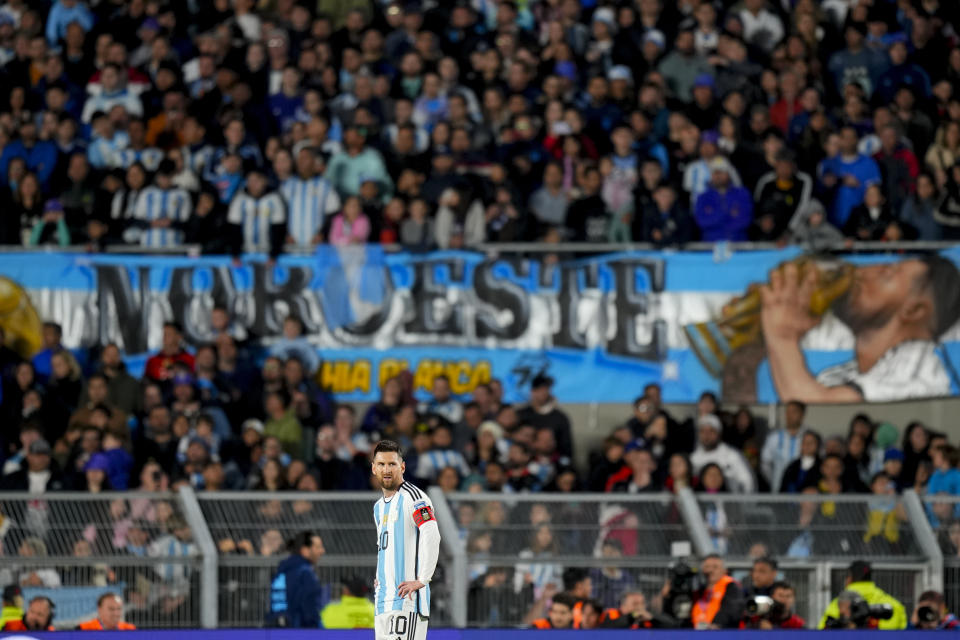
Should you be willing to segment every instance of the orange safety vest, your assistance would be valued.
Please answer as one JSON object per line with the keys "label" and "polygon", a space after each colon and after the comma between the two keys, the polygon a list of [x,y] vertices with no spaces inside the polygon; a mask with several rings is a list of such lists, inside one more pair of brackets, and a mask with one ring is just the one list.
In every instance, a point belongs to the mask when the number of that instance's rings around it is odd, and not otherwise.
{"label": "orange safety vest", "polygon": [[552,626],[549,620],[545,618],[540,618],[542,619],[537,619],[533,621],[533,627],[537,629],[551,629]]}
{"label": "orange safety vest", "polygon": [[580,629],[582,621],[583,615],[583,601],[577,601],[572,608],[573,620],[572,624],[572,628],[576,629]]}
{"label": "orange safety vest", "polygon": [[[104,630],[103,626],[99,619],[94,619],[82,623],[78,625],[78,629],[83,630]],[[117,630],[134,630],[136,629],[135,625],[124,622],[119,622],[118,625]]]}
{"label": "orange safety vest", "polygon": [[701,598],[694,604],[691,615],[693,627],[697,628],[711,624],[719,610],[728,585],[735,582],[730,576],[724,576],[714,585],[706,589]]}
{"label": "orange safety vest", "polygon": [[[30,631],[22,620],[10,620],[3,626],[2,631]],[[54,627],[51,625],[45,630],[53,631]]]}

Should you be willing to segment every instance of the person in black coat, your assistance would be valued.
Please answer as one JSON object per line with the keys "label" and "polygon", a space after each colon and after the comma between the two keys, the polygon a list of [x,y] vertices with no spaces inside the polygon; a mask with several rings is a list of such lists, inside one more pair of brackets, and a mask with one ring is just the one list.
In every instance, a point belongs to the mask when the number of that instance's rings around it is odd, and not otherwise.
{"label": "person in black coat", "polygon": [[46,440],[41,439],[30,444],[25,461],[19,470],[5,476],[0,481],[0,488],[4,491],[27,492],[42,486],[44,492],[58,491],[66,489],[58,466],[51,458],[51,447]]}
{"label": "person in black coat", "polygon": [[822,460],[820,456],[821,436],[813,430],[807,430],[801,438],[800,455],[787,466],[782,477],[779,489],[780,493],[801,493],[806,489],[811,487],[816,488],[821,480],[820,468]]}
{"label": "person in black coat", "polygon": [[200,245],[202,254],[221,254],[226,252],[227,246],[224,208],[217,194],[213,189],[205,188],[198,194],[193,213],[186,221],[178,222],[177,226],[184,232],[184,245]]}
{"label": "person in black coat", "polygon": [[675,188],[667,182],[662,182],[653,191],[651,204],[643,210],[638,218],[640,222],[640,234],[637,238],[635,225],[635,241],[648,242],[663,246],[671,246],[684,244],[696,240],[699,234],[697,224],[687,209],[679,203]]}
{"label": "person in black coat", "polygon": [[892,228],[899,228],[896,218],[885,200],[880,185],[874,184],[867,187],[862,204],[857,206],[851,211],[850,215],[843,228],[844,235],[859,241],[890,239],[900,239],[891,236]]}

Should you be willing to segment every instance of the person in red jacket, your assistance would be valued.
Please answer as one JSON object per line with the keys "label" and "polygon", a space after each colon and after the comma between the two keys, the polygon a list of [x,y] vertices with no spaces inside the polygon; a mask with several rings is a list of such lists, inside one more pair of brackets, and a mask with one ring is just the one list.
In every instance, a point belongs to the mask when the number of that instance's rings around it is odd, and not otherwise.
{"label": "person in red jacket", "polygon": [[[794,612],[795,600],[795,591],[793,586],[789,583],[785,581],[778,581],[771,587],[771,596],[775,602],[780,603],[785,610],[784,614],[780,617],[779,623],[772,623],[768,621],[761,621],[759,628],[764,629],[782,628],[783,629],[802,629],[806,627],[806,621]],[[767,626],[763,623],[765,623],[771,626]]]}
{"label": "person in red jacket", "polygon": [[165,322],[163,326],[162,348],[160,352],[154,355],[147,360],[145,371],[146,377],[157,382],[165,382],[172,377],[175,364],[180,363],[187,365],[192,371],[194,367],[194,356],[183,349],[182,340],[182,330],[177,322]]}
{"label": "person in red jacket", "polygon": [[134,625],[123,621],[124,608],[122,598],[113,592],[107,592],[100,596],[97,602],[97,617],[77,625],[77,630],[136,630]]}
{"label": "person in red jacket", "polygon": [[35,596],[29,603],[26,611],[22,619],[9,621],[3,626],[2,631],[6,632],[11,631],[36,631],[53,630],[52,622],[54,610],[54,606],[51,600],[45,596]]}

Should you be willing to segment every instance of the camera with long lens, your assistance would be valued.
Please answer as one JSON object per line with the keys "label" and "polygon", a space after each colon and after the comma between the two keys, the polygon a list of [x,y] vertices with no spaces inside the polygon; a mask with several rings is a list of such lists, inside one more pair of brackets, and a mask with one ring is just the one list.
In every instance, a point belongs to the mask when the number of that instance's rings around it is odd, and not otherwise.
{"label": "camera with long lens", "polygon": [[695,598],[695,594],[706,586],[703,576],[697,568],[684,561],[678,561],[670,567],[670,592],[668,596],[669,604],[669,611],[673,617],[679,620],[689,619]]}
{"label": "camera with long lens", "polygon": [[828,618],[825,627],[831,629],[843,629],[853,627],[860,629],[873,627],[877,621],[893,618],[893,607],[888,604],[870,604],[861,596],[850,599],[850,613],[848,617],[844,616],[837,618]]}
{"label": "camera with long lens", "polygon": [[785,605],[768,596],[758,595],[747,600],[745,607],[746,617],[753,619],[763,619],[773,622],[779,622],[786,618],[787,611]]}
{"label": "camera with long lens", "polygon": [[919,622],[929,624],[939,622],[941,617],[939,612],[932,607],[928,606],[922,606],[917,609],[917,617]]}

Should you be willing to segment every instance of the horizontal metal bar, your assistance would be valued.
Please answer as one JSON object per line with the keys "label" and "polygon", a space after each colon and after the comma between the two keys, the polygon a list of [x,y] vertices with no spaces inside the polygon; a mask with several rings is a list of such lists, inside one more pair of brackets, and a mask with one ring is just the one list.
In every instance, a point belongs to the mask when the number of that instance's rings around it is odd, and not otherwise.
{"label": "horizontal metal bar", "polygon": [[91,556],[87,557],[59,556],[0,557],[0,568],[47,567],[61,567],[92,566],[98,564],[105,564],[113,566],[144,566],[167,565],[184,565],[200,567],[202,563],[202,556],[169,556],[151,557],[120,555],[114,556]]}
{"label": "horizontal metal bar", "polygon": [[250,491],[234,491],[230,492],[202,492],[196,495],[201,504],[205,502],[222,502],[226,501],[239,502],[270,501],[276,500],[287,501],[334,502],[349,501],[371,501],[371,508],[373,503],[381,497],[381,492],[314,492],[292,491],[265,492]]}
{"label": "horizontal metal bar", "polygon": [[[503,243],[482,243],[466,248],[470,250],[497,253],[609,253],[631,251],[712,251],[721,243],[694,242],[683,245],[666,247],[648,243],[578,243],[507,242]],[[822,250],[851,253],[867,251],[893,252],[939,250],[953,247],[956,243],[948,241],[900,241],[896,242],[860,241],[847,245],[842,241],[822,247]],[[199,245],[180,245],[173,247],[145,247],[137,245],[112,245],[105,248],[106,253],[118,255],[132,254],[143,255],[198,255],[203,248]],[[14,245],[0,245],[0,253],[87,253],[87,245],[78,245],[51,248]],[[731,242],[724,245],[732,251],[743,252],[780,249],[780,244],[766,242]],[[309,255],[315,252],[315,247],[305,248],[294,245],[284,246],[284,253],[291,255]],[[395,244],[376,245],[385,252],[396,253],[407,251],[403,245]]]}
{"label": "horizontal metal bar", "polygon": [[821,503],[828,502],[857,503],[866,504],[873,498],[872,494],[747,494],[697,494],[698,502],[714,503],[718,502],[759,506],[772,503],[779,504],[793,504],[806,502]]}
{"label": "horizontal metal bar", "polygon": [[[257,556],[238,554],[228,554],[218,556],[218,563],[220,567],[241,568],[245,567],[256,568],[274,568],[287,557],[286,555],[276,556]],[[346,555],[322,556],[316,566],[329,568],[346,567],[377,567],[376,553],[363,555]],[[371,545],[375,552],[375,544]]]}
{"label": "horizontal metal bar", "polygon": [[446,494],[447,498],[453,502],[480,502],[547,503],[650,503],[663,504],[673,502],[675,498],[674,494],[666,492],[641,494],[629,494],[586,492],[573,494],[565,493],[529,493],[451,492]]}
{"label": "horizontal metal bar", "polygon": [[0,502],[8,501],[25,503],[38,501],[51,502],[73,502],[77,501],[88,502],[94,502],[98,501],[107,502],[119,499],[129,500],[142,499],[165,500],[176,500],[178,496],[173,492],[113,491],[97,493],[71,491],[37,494],[30,494],[22,492],[8,492],[0,492]]}

